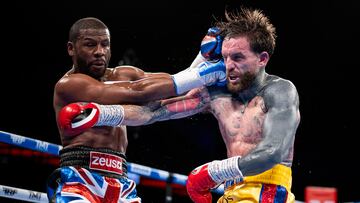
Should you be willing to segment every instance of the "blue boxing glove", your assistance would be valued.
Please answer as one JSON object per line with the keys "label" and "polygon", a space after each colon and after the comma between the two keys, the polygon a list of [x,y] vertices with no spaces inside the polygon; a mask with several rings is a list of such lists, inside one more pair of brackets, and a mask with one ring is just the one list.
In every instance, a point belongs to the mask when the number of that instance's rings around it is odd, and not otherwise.
{"label": "blue boxing glove", "polygon": [[207,34],[203,39],[201,43],[201,48],[200,50],[201,54],[206,60],[211,62],[215,62],[219,61],[222,57],[221,51],[223,39],[219,34],[220,34],[220,29],[216,27],[211,27],[213,28],[209,28]]}
{"label": "blue boxing glove", "polygon": [[203,82],[206,86],[210,86],[215,84],[220,86],[224,86],[225,83],[226,85],[226,70],[224,61],[222,59],[215,63],[209,62],[207,62],[207,61],[199,65],[199,74],[203,81]]}
{"label": "blue boxing glove", "polygon": [[216,27],[211,27],[213,28],[209,28],[207,33],[204,37],[201,43],[200,50],[198,54],[188,69],[195,68],[201,63],[205,61],[215,63],[222,59],[221,49],[222,47],[223,37],[220,36],[220,29]]}
{"label": "blue boxing glove", "polygon": [[192,89],[204,86],[208,86],[216,84],[219,85],[226,83],[226,71],[224,61],[220,60],[219,62],[213,63],[206,61],[202,62],[196,68],[187,69],[176,74],[172,75],[172,80],[173,78],[175,88],[178,95],[182,94]]}

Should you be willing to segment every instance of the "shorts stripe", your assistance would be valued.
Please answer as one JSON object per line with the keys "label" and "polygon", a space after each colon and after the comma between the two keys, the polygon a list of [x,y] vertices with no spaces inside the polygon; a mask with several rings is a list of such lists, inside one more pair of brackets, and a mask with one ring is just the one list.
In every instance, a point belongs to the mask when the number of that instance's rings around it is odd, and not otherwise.
{"label": "shorts stripe", "polygon": [[261,203],[284,203],[286,202],[288,193],[285,187],[275,185],[271,184],[263,184],[261,189],[260,196],[259,198]]}
{"label": "shorts stripe", "polygon": [[275,197],[274,203],[285,203],[287,200],[288,193],[286,189],[287,188],[285,188],[281,186],[277,186],[277,191]]}

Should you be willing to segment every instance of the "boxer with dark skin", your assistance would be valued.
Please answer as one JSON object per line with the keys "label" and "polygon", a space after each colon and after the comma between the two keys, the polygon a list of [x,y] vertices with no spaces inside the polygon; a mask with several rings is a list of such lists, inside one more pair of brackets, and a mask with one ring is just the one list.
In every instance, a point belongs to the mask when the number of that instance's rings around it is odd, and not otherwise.
{"label": "boxer with dark skin", "polygon": [[[60,136],[63,148],[60,152],[61,162],[61,171],[57,170],[57,174],[50,176],[48,195],[53,202],[66,202],[75,197],[92,202],[110,202],[119,200],[129,202],[138,202],[142,200],[137,196],[133,181],[126,179],[126,165],[125,154],[128,143],[125,125],[119,125],[122,118],[117,115],[124,110],[116,104],[142,104],[182,94],[193,88],[211,84],[220,80],[225,80],[225,68],[223,64],[213,66],[197,67],[203,60],[197,57],[192,65],[197,71],[183,71],[173,75],[166,73],[148,73],[136,67],[130,66],[121,66],[114,68],[108,67],[111,55],[110,42],[110,33],[106,25],[98,19],[89,17],[81,19],[74,23],[69,32],[69,40],[67,44],[67,51],[73,62],[73,67],[55,84],[53,103],[59,129]],[[79,117],[86,116],[86,105],[90,102],[111,106],[104,110],[114,116],[104,118],[109,126],[98,126],[82,131],[67,131],[58,123],[63,117],[59,113],[64,106],[75,102],[79,102],[65,113],[66,115],[80,113],[84,113]],[[76,172],[80,174],[86,173],[94,178],[106,179],[109,190],[103,191],[114,195],[108,196],[87,189],[91,183],[83,183],[77,178],[78,184],[66,184],[74,181]],[[121,193],[120,188],[131,187],[125,195]],[[107,180],[110,176],[114,180]],[[77,174],[76,178],[81,177]]]}

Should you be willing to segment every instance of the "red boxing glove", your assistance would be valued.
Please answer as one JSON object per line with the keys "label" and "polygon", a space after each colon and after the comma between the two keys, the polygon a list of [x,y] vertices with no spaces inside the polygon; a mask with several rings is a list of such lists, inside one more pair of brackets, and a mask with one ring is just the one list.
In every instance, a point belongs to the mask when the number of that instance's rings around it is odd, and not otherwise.
{"label": "red boxing glove", "polygon": [[195,169],[189,174],[186,186],[187,191],[191,199],[196,203],[212,203],[212,196],[210,190],[218,185],[210,176],[208,170],[208,164],[203,164],[205,165],[200,166]]}
{"label": "red boxing glove", "polygon": [[64,131],[66,135],[73,136],[79,134],[88,129],[94,126],[97,122],[98,121],[100,112],[98,106],[93,103],[83,103],[77,102],[79,103],[72,103],[65,106],[61,109],[58,115],[58,122],[59,128]]}
{"label": "red boxing glove", "polygon": [[239,178],[243,178],[242,172],[240,170],[238,166],[238,161],[239,163],[240,156],[235,156],[220,161],[216,160],[208,163],[196,168],[189,174],[187,183],[186,184],[187,191],[191,199],[196,203],[212,203],[212,196],[209,190],[216,187],[225,181],[231,179]]}

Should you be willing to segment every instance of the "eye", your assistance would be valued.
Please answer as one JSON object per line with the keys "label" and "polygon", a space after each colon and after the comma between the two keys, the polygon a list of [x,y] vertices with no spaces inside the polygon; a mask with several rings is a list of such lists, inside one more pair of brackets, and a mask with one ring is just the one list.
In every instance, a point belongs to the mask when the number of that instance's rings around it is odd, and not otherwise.
{"label": "eye", "polygon": [[85,42],[85,46],[92,47],[96,46],[96,43],[91,42],[87,42],[86,44]]}
{"label": "eye", "polygon": [[109,47],[110,46],[110,42],[108,41],[104,41],[101,43],[103,47]]}
{"label": "eye", "polygon": [[240,61],[244,59],[244,56],[239,54],[234,55],[232,56],[232,60],[236,61]]}

